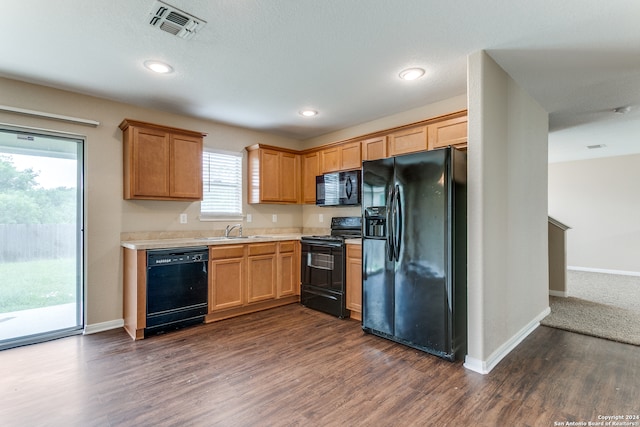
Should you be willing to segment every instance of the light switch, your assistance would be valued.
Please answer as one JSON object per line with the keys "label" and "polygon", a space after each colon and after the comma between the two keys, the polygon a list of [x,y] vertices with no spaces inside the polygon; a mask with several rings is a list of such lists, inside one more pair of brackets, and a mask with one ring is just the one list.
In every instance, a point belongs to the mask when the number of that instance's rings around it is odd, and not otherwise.
{"label": "light switch", "polygon": [[187,222],[187,214],[185,213],[181,213],[183,214],[180,214],[179,220],[181,224],[186,224]]}
{"label": "light switch", "polygon": [[252,214],[247,214],[246,217],[246,221],[247,223],[251,223],[252,221]]}
{"label": "light switch", "polygon": [[272,217],[272,222],[275,223],[277,222],[277,214],[273,214]]}
{"label": "light switch", "polygon": [[323,214],[319,214],[318,217],[319,223],[323,223],[324,221],[324,219]]}

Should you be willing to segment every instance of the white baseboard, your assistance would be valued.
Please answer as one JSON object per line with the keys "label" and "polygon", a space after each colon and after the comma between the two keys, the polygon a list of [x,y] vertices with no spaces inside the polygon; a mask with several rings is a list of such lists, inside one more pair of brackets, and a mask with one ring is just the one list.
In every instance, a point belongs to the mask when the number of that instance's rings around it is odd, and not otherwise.
{"label": "white baseboard", "polygon": [[640,277],[640,272],[627,271],[619,270],[601,269],[584,267],[572,266],[568,266],[566,270],[571,270],[580,271],[600,273],[611,274],[621,275],[634,276]]}
{"label": "white baseboard", "polygon": [[551,296],[562,297],[566,298],[568,296],[566,291],[561,291],[549,290],[549,295]]}
{"label": "white baseboard", "polygon": [[483,374],[487,374],[505,357],[530,334],[540,325],[540,321],[550,313],[550,308],[548,307],[523,328],[492,353],[485,361],[476,359],[467,355],[463,366],[468,369]]}
{"label": "white baseboard", "polygon": [[87,325],[85,326],[83,334],[86,335],[105,331],[118,328],[122,328],[124,325],[124,319],[117,319],[115,320]]}

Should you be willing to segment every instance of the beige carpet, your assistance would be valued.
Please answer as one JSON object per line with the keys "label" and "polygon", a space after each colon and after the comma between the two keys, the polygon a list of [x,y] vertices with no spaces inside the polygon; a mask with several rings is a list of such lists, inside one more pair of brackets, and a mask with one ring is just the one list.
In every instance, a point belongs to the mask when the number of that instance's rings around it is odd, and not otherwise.
{"label": "beige carpet", "polygon": [[548,326],[616,341],[640,346],[640,277],[576,271],[568,271],[568,298],[550,297],[551,314],[542,320],[541,324]]}

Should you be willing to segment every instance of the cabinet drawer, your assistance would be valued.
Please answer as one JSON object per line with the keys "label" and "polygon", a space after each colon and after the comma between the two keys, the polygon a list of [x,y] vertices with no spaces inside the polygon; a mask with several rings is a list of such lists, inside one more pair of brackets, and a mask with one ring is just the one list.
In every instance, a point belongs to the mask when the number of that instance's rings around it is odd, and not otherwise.
{"label": "cabinet drawer", "polygon": [[209,258],[212,260],[220,259],[237,258],[242,258],[244,255],[244,245],[226,245],[222,246],[210,246],[209,251]]}
{"label": "cabinet drawer", "polygon": [[295,248],[295,242],[293,241],[289,241],[285,242],[280,242],[280,253],[285,253],[294,252]]}
{"label": "cabinet drawer", "polygon": [[251,256],[274,254],[276,253],[277,243],[263,243],[259,244],[250,244],[248,247],[248,255]]}

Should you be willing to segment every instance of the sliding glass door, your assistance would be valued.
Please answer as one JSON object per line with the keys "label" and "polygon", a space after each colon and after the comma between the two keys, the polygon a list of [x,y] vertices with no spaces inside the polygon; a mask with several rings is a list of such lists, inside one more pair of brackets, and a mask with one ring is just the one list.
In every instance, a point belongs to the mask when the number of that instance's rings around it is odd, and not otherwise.
{"label": "sliding glass door", "polygon": [[83,250],[82,243],[83,217],[82,204],[83,139],[19,128],[0,128],[0,350],[82,332],[83,325]]}

